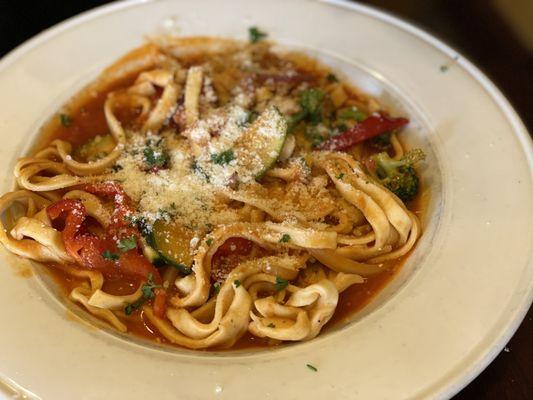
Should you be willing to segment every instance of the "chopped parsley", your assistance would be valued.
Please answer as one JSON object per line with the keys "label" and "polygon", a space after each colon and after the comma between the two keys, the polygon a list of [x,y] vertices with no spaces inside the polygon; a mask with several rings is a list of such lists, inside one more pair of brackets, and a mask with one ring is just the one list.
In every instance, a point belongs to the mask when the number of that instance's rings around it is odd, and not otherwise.
{"label": "chopped parsley", "polygon": [[232,160],[236,159],[234,154],[233,149],[229,149],[222,152],[217,154],[217,153],[212,154],[211,157],[212,162],[218,165],[222,165],[229,164]]}
{"label": "chopped parsley", "polygon": [[288,122],[288,129],[289,133],[302,121],[310,122],[312,125],[316,125],[322,121],[322,105],[325,95],[324,91],[314,88],[307,89],[300,92],[300,98],[299,102],[301,109],[299,112],[291,116]]}
{"label": "chopped parsley", "polygon": [[289,242],[291,238],[289,234],[283,234],[279,241],[281,243],[285,243]]}
{"label": "chopped parsley", "polygon": [[152,299],[156,296],[152,289],[160,288],[162,286],[154,284],[152,273],[149,273],[147,279],[146,283],[141,287],[142,297],[133,303],[129,304],[125,307],[124,311],[126,315],[131,315],[132,312],[142,306],[146,300]]}
{"label": "chopped parsley", "polygon": [[348,120],[354,120],[358,122],[360,122],[364,121],[367,117],[367,115],[363,112],[359,110],[355,107],[347,107],[349,108],[344,108],[339,111],[338,113],[338,117],[339,119]]}
{"label": "chopped parsley", "polygon": [[344,176],[344,173],[340,173],[340,174],[336,176],[336,179],[342,180]]}
{"label": "chopped parsley", "polygon": [[191,168],[194,173],[203,179],[207,182],[209,182],[210,181],[209,176],[205,171],[198,163],[195,159],[191,164]]}
{"label": "chopped parsley", "polygon": [[326,77],[326,80],[331,83],[336,82],[338,82],[338,78],[333,73],[329,73]]}
{"label": "chopped parsley", "polygon": [[60,122],[62,126],[66,127],[70,126],[72,122],[72,118],[71,116],[67,114],[61,113],[59,116]]}
{"label": "chopped parsley", "polygon": [[268,36],[267,33],[261,31],[255,26],[249,28],[249,39],[251,43],[256,43],[261,40]]}
{"label": "chopped parsley", "polygon": [[105,250],[102,254],[103,258],[107,260],[114,261],[118,260],[119,259],[119,255],[115,254],[108,250]]}
{"label": "chopped parsley", "polygon": [[238,280],[234,280],[234,282],[233,282],[236,288],[238,288],[241,284],[242,283]]}
{"label": "chopped parsley", "polygon": [[321,107],[324,99],[325,94],[322,90],[314,88],[310,89],[304,90],[300,93],[300,104],[303,110],[306,114],[306,119],[310,122],[315,125],[322,121]]}
{"label": "chopped parsley", "polygon": [[218,294],[220,291],[221,287],[220,283],[216,282],[213,286],[213,290],[214,294]]}
{"label": "chopped parsley", "polygon": [[167,153],[162,150],[157,150],[152,147],[145,147],[143,152],[145,161],[150,168],[155,168],[153,167],[161,168],[165,167],[168,163],[169,157]]}
{"label": "chopped parsley", "polygon": [[278,277],[276,277],[275,290],[278,292],[284,290],[288,285],[288,280]]}
{"label": "chopped parsley", "polygon": [[313,371],[316,372],[319,370],[314,366],[311,364],[306,364],[307,368],[308,368]]}
{"label": "chopped parsley", "polygon": [[153,291],[153,289],[161,287],[160,285],[156,285],[153,280],[153,276],[152,273],[148,273],[148,276],[147,281],[141,288],[142,294],[144,299],[151,299],[155,297],[155,295]]}
{"label": "chopped parsley", "polygon": [[125,252],[134,249],[137,247],[137,243],[136,238],[133,234],[132,236],[121,239],[117,242],[117,248],[123,252]]}
{"label": "chopped parsley", "polygon": [[209,246],[211,246],[213,242],[213,240],[214,239],[211,238],[207,239],[206,244]]}
{"label": "chopped parsley", "polygon": [[132,303],[127,305],[124,310],[124,311],[126,315],[131,315],[133,311],[139,308],[144,303],[145,299],[141,297],[141,298],[136,301]]}

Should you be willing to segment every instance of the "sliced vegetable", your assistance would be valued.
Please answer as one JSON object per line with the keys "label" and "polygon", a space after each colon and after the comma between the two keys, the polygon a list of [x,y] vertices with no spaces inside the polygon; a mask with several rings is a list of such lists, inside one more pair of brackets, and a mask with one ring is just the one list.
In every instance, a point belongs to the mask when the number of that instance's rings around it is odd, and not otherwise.
{"label": "sliced vegetable", "polygon": [[334,151],[345,150],[359,143],[383,133],[397,129],[407,124],[409,120],[405,118],[393,118],[382,115],[372,115],[362,122],[355,125],[350,129],[340,135],[332,137],[328,140],[316,147],[319,150],[329,150]]}
{"label": "sliced vegetable", "polygon": [[264,174],[277,160],[283,147],[287,134],[287,121],[276,107],[270,107],[263,112],[251,125],[244,133],[235,144],[233,153],[241,166],[246,169],[256,171],[257,169],[258,159],[261,166],[255,176],[256,179],[260,179]]}
{"label": "sliced vegetable", "polygon": [[147,259],[149,262],[156,266],[160,266],[164,264],[166,262],[165,261],[161,256],[158,251],[157,251],[147,243],[147,241],[143,238],[141,241],[143,254]]}
{"label": "sliced vegetable", "polygon": [[193,261],[193,258],[190,249],[190,244],[195,235],[193,231],[184,227],[179,224],[172,221],[168,222],[162,219],[157,221],[153,224],[152,232],[148,237],[148,244],[156,250],[165,262],[172,265],[185,274],[190,274]]}

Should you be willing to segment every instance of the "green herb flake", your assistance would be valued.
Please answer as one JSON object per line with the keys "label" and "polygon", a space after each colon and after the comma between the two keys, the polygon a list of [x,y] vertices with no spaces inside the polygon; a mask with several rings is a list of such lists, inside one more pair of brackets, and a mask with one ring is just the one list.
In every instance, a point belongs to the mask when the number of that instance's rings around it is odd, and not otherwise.
{"label": "green herb flake", "polygon": [[449,67],[446,65],[441,65],[440,67],[440,71],[443,73],[448,71]]}
{"label": "green herb flake", "polygon": [[241,284],[242,283],[238,280],[234,280],[234,282],[233,282],[236,288],[238,288]]}
{"label": "green herb flake", "polygon": [[326,80],[331,83],[337,82],[339,81],[337,77],[333,73],[329,73],[326,77]]}
{"label": "green herb flake", "polygon": [[363,112],[359,110],[355,107],[350,107],[339,110],[338,114],[338,118],[342,119],[343,120],[354,120],[358,122],[360,122],[364,121],[367,117],[367,115]]}
{"label": "green herb flake", "polygon": [[229,164],[232,160],[236,159],[234,154],[233,149],[229,149],[217,154],[216,153],[211,155],[211,158],[212,162],[218,165],[222,165]]}
{"label": "green herb flake", "polygon": [[278,292],[284,290],[288,285],[288,280],[278,277],[276,277],[275,290]]}
{"label": "green herb flake", "polygon": [[119,255],[115,254],[108,250],[105,250],[102,254],[103,258],[107,260],[114,261],[118,260],[119,259]]}
{"label": "green herb flake", "polygon": [[279,241],[281,243],[285,243],[289,242],[291,238],[289,234],[283,234]]}
{"label": "green herb flake", "polygon": [[249,28],[249,41],[252,43],[256,43],[261,40],[267,37],[267,33],[261,31],[255,26]]}
{"label": "green herb flake", "polygon": [[194,173],[203,179],[207,182],[209,182],[210,181],[209,176],[202,167],[198,164],[197,160],[194,160],[191,164],[191,168]]}
{"label": "green herb flake", "polygon": [[125,308],[124,310],[125,314],[129,316],[130,315],[132,314],[133,310],[133,306],[132,304],[128,304]]}
{"label": "green herb flake", "polygon": [[220,282],[219,284],[218,282],[213,285],[213,290],[214,294],[218,294],[220,291],[221,287]]}
{"label": "green herb flake", "polygon": [[169,158],[165,151],[159,150],[155,150],[151,147],[145,147],[143,152],[145,160],[148,166],[152,168],[156,167],[161,168],[167,165]]}
{"label": "green herb flake", "polygon": [[319,370],[314,366],[311,364],[306,364],[307,368],[308,368],[313,371],[316,372]]}
{"label": "green herb flake", "polygon": [[316,125],[322,121],[322,103],[326,94],[322,90],[314,88],[303,90],[300,94],[300,105],[302,109],[306,114],[305,119],[312,123],[314,125]]}
{"label": "green herb flake", "polygon": [[129,315],[133,314],[131,313],[139,308],[140,308],[145,301],[144,297],[141,297],[141,298],[134,302],[130,304],[126,305],[126,306],[124,309],[125,314],[129,316]]}
{"label": "green herb flake", "polygon": [[211,238],[207,239],[206,244],[209,246],[211,246],[213,242],[213,240],[214,239]]}
{"label": "green herb flake", "polygon": [[153,292],[152,287],[146,284],[144,284],[141,288],[143,298],[147,299],[151,299],[156,296],[155,295]]}
{"label": "green herb flake", "polygon": [[137,247],[137,243],[136,238],[133,234],[132,236],[121,239],[117,242],[117,248],[123,252],[125,252],[134,249]]}
{"label": "green herb flake", "polygon": [[340,173],[340,174],[336,176],[336,179],[342,180],[344,176],[344,173]]}
{"label": "green herb flake", "polygon": [[71,125],[72,121],[73,120],[71,116],[67,114],[61,113],[59,116],[60,122],[62,126],[67,127]]}
{"label": "green herb flake", "polygon": [[152,273],[148,273],[147,280],[145,284],[141,287],[142,297],[144,299],[151,299],[155,297],[155,293],[153,291],[154,289],[162,287],[160,285],[156,285],[154,281],[153,282],[153,277]]}

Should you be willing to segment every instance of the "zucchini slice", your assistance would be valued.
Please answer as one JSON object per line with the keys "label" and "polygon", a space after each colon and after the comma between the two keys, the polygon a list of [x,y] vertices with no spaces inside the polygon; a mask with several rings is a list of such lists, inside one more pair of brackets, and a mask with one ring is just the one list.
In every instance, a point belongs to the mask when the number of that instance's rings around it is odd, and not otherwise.
{"label": "zucchini slice", "polygon": [[190,250],[190,246],[191,240],[195,237],[195,233],[191,230],[184,227],[179,224],[172,221],[168,222],[164,220],[158,220],[153,224],[152,231],[148,238],[148,244],[155,249],[164,262],[177,268],[181,272],[185,274],[190,274],[193,261],[193,257]]}
{"label": "zucchini slice", "polygon": [[158,251],[156,251],[152,246],[151,247],[143,237],[141,240],[142,246],[142,250],[143,254],[150,263],[157,267],[165,264],[165,260],[161,256]]}
{"label": "zucchini slice", "polygon": [[234,145],[234,148],[239,166],[245,170],[251,170],[255,171],[254,179],[260,179],[265,173],[277,160],[283,147],[287,134],[287,129],[288,125],[286,119],[276,107],[270,107],[263,111],[260,115],[243,134]]}

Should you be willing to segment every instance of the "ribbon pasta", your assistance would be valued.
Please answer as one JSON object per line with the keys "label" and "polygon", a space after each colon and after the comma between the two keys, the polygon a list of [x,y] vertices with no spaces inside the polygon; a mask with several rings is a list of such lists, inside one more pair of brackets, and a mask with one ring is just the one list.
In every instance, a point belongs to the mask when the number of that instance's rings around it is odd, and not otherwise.
{"label": "ribbon pasta", "polygon": [[[69,141],[57,138],[32,156],[20,158],[14,168],[17,189],[0,197],[0,241],[9,252],[38,262],[58,265],[79,284],[70,291],[69,298],[121,332],[127,332],[133,320],[148,321],[168,342],[191,349],[230,348],[246,333],[272,341],[307,341],[317,336],[335,313],[345,291],[387,270],[387,263],[408,254],[421,234],[421,225],[415,214],[394,194],[367,172],[358,156],[360,149],[351,152],[311,151],[302,145],[302,135],[291,134],[280,144],[278,160],[259,179],[239,184],[239,172],[219,176],[207,173],[197,162],[212,162],[215,173],[233,162],[234,152],[213,150],[221,136],[237,135],[250,124],[251,114],[238,105],[256,102],[258,109],[269,105],[244,98],[243,86],[253,84],[253,93],[260,91],[262,102],[282,103],[283,98],[271,88],[278,84],[286,97],[309,85],[307,75],[295,76],[299,59],[292,58],[291,74],[281,75],[278,63],[263,71],[256,64],[250,73],[239,63],[269,51],[262,44],[244,45],[222,39],[153,37],[151,44],[128,55],[111,67],[88,89],[95,91],[99,83],[107,91],[100,110],[107,126],[110,149],[93,159],[82,159]],[[115,254],[108,251],[103,257],[107,269],[77,264],[80,259],[67,244],[66,222],[51,220],[47,210],[58,201],[73,201],[86,215],[82,237],[94,245],[104,232],[137,229],[134,225],[117,228],[118,203],[131,200],[135,206],[121,217],[143,222],[164,221],[182,226],[192,232],[184,246],[190,250],[190,274],[163,257],[164,266],[157,265],[162,281],[154,281],[152,276],[136,277],[127,289],[113,289],[112,281],[123,278],[120,264],[123,248]],[[130,246],[142,248],[137,257],[147,261],[150,252],[163,254],[149,239],[136,233]],[[91,184],[112,182],[125,189],[113,198],[88,189]],[[399,160],[405,152],[395,132],[391,137],[391,148]],[[163,314],[156,310],[156,293],[165,292]],[[163,211],[152,205],[158,197],[172,199]],[[222,252],[230,253],[231,268],[223,265]],[[235,251],[229,243],[244,243],[247,251]],[[358,96],[354,103],[369,107],[370,101]],[[152,143],[168,145],[167,154]],[[135,121],[132,125],[124,116],[126,110]],[[218,109],[230,109],[223,119]],[[124,310],[133,304],[135,316]],[[189,197],[175,197],[181,193],[187,193]],[[134,187],[133,178],[142,180]],[[81,243],[75,251],[84,251]],[[136,172],[130,179],[126,172]]]}

